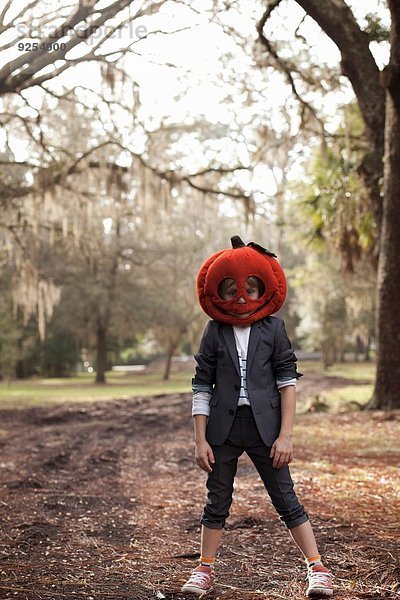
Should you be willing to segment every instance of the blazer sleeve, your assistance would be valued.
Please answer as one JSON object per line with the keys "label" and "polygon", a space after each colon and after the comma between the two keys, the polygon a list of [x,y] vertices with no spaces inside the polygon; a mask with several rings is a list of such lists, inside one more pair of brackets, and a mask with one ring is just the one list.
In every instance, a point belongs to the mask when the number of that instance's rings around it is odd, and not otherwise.
{"label": "blazer sleeve", "polygon": [[276,379],[294,378],[299,379],[303,374],[297,371],[297,365],[296,367],[297,358],[292,348],[289,338],[288,338],[283,320],[279,319],[275,332],[274,347],[271,359],[273,371]]}
{"label": "blazer sleeve", "polygon": [[194,355],[197,364],[195,372],[195,376],[192,380],[192,387],[194,392],[211,392],[215,383],[216,359],[216,346],[214,333],[215,327],[215,321],[210,321],[206,327],[201,340],[198,353]]}

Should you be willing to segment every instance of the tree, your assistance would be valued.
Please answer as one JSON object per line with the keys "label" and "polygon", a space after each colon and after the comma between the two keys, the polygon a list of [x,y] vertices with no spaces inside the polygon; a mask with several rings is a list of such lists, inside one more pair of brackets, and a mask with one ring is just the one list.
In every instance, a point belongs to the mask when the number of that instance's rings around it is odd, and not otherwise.
{"label": "tree", "polygon": [[[342,56],[341,67],[342,74],[349,79],[355,93],[364,123],[369,146],[358,169],[370,194],[376,220],[379,231],[382,223],[382,201],[380,181],[383,173],[384,131],[384,122],[385,92],[380,81],[380,72],[369,46],[371,40],[369,35],[361,29],[348,5],[342,0],[337,1],[331,0],[294,0],[319,26],[331,39],[337,46]],[[265,27],[273,11],[278,7],[282,0],[271,0],[268,4],[267,8],[257,26],[260,41],[267,50],[273,52],[277,62],[284,71],[295,93],[302,99],[298,93],[292,71],[292,66],[287,64],[279,56],[271,43],[265,35]],[[302,108],[306,107],[309,111],[313,110],[310,104],[304,103]]]}
{"label": "tree", "polygon": [[[17,56],[3,65],[0,71],[0,95],[20,92],[35,86],[40,86],[58,77],[67,70],[83,62],[103,63],[108,69],[119,59],[121,55],[129,51],[140,35],[146,35],[146,29],[139,19],[158,11],[167,0],[142,2],[139,10],[133,10],[133,0],[115,0],[105,6],[97,7],[102,3],[97,0],[75,0],[71,11],[71,3],[56,5],[45,0],[33,1],[25,0],[25,5],[19,7],[15,12],[12,0],[7,0],[0,14],[0,35],[7,34],[7,41],[1,44],[0,52],[5,52],[11,48],[19,50]],[[113,35],[131,24],[136,19],[142,28],[136,30],[136,36],[128,47],[117,47],[108,52],[104,48]],[[80,51],[72,59],[70,53],[79,47]],[[34,41],[26,42],[27,38]]]}
{"label": "tree", "polygon": [[[32,2],[26,1],[16,8],[11,1],[6,1],[0,13],[0,57],[6,58],[0,70],[0,122],[4,127],[6,151],[0,157],[0,205],[3,210],[0,222],[0,239],[9,250],[8,260],[14,264],[14,299],[24,312],[25,320],[32,316],[38,319],[41,338],[45,331],[45,323],[59,299],[59,292],[50,280],[45,280],[31,249],[43,243],[52,243],[60,230],[76,244],[81,235],[82,214],[96,209],[97,196],[94,190],[90,192],[75,187],[78,180],[95,178],[101,171],[102,193],[112,185],[123,186],[123,179],[131,174],[139,202],[149,210],[159,201],[166,207],[173,188],[181,184],[192,189],[193,193],[218,199],[225,194],[232,199],[250,203],[251,197],[234,182],[229,181],[224,190],[224,183],[241,165],[229,165],[204,161],[198,171],[190,172],[173,160],[163,161],[153,152],[152,137],[138,118],[140,103],[138,87],[125,60],[130,55],[136,54],[138,45],[150,35],[173,35],[172,26],[165,32],[156,30],[160,17],[150,32],[147,28],[158,11],[168,4],[166,0],[139,2],[120,0],[109,2],[106,6],[97,0],[74,1],[62,6],[43,0]],[[85,62],[94,66],[94,80],[87,85],[67,85],[66,72],[76,73]],[[145,151],[137,151],[137,138],[147,138]],[[21,160],[18,148],[23,142],[27,156]]]}
{"label": "tree", "polygon": [[309,219],[309,229],[306,235],[310,243],[318,250],[318,246],[327,246],[341,258],[343,270],[350,273],[354,272],[357,262],[363,259],[371,261],[377,267],[374,258],[374,249],[376,245],[376,226],[366,190],[356,172],[356,166],[360,160],[360,155],[365,149],[365,141],[362,135],[362,124],[356,106],[351,105],[344,107],[342,122],[329,142],[323,157],[319,151],[314,151],[300,180],[293,189],[292,195],[304,198],[299,201],[300,209]]}
{"label": "tree", "polygon": [[300,322],[296,328],[296,333],[301,342],[301,348],[311,351],[320,350],[322,355],[322,361],[325,367],[344,360],[345,352],[352,351],[357,352],[362,347],[366,354],[370,344],[371,330],[373,330],[374,306],[373,290],[376,283],[375,274],[370,262],[356,264],[354,272],[347,273],[340,269],[338,256],[332,253],[327,246],[315,248],[313,252],[304,247],[304,240],[297,234],[298,239],[293,241],[299,252],[304,255],[304,260],[288,274],[297,302],[293,303],[295,309],[300,318]]}
{"label": "tree", "polygon": [[[390,59],[382,74],[369,48],[371,39],[367,31],[363,30],[356,20],[349,5],[343,0],[294,0],[310,16],[336,45],[340,52],[342,73],[351,82],[365,126],[366,135],[369,143],[368,150],[359,169],[370,195],[377,227],[380,233],[379,248],[377,301],[377,373],[374,394],[370,406],[385,409],[400,407],[400,397],[397,384],[400,374],[400,365],[395,356],[400,337],[400,311],[392,309],[400,304],[400,263],[398,259],[400,252],[400,211],[398,190],[400,186],[400,6],[396,0],[387,0],[391,16]],[[281,0],[274,0],[269,2],[258,27],[261,43],[270,52],[273,47],[265,34],[267,21]],[[381,186],[383,175],[383,203]],[[286,74],[291,77],[289,67]]]}
{"label": "tree", "polygon": [[382,75],[382,82],[386,92],[386,108],[383,217],[381,236],[381,246],[378,269],[377,328],[377,347],[378,355],[376,380],[374,394],[370,407],[387,409],[400,408],[400,393],[395,381],[400,375],[400,366],[395,354],[400,342],[400,277],[400,197],[399,193],[400,187],[400,6],[397,0],[387,0],[392,16],[391,37],[391,50],[390,61]]}
{"label": "tree", "polygon": [[[97,0],[76,1],[56,6],[47,0],[19,2],[17,6],[8,0],[3,3],[0,15],[0,57],[4,58],[0,72],[1,120],[6,136],[6,151],[0,159],[0,198],[2,213],[0,224],[1,240],[8,250],[8,261],[14,265],[14,292],[15,306],[22,308],[26,322],[30,316],[37,316],[41,338],[44,337],[45,323],[51,316],[53,306],[59,301],[59,290],[55,289],[53,283],[43,278],[39,264],[34,262],[31,248],[55,237],[54,230],[64,228],[69,219],[69,208],[57,202],[55,196],[69,185],[68,176],[75,172],[97,144],[85,146],[77,129],[74,143],[81,139],[81,144],[66,145],[60,130],[60,122],[51,126],[51,111],[60,103],[72,105],[78,112],[85,106],[85,110],[99,117],[108,105],[109,113],[117,106],[126,110],[122,101],[114,102],[104,94],[102,98],[93,90],[87,105],[83,98],[82,87],[74,86],[70,89],[63,88],[62,77],[65,72],[85,63],[101,66],[104,78],[112,88],[119,71],[117,62],[148,32],[142,19],[159,9],[166,2],[142,2],[138,9],[131,0],[118,0],[102,6]],[[14,140],[24,141],[29,151],[29,158],[23,161],[11,151]],[[126,27],[131,30],[135,20],[133,39],[116,46],[114,37]],[[134,97],[129,108],[129,117],[137,108],[137,97],[131,81]],[[98,97],[97,106],[93,104],[93,95]],[[113,143],[110,135],[106,143]]]}
{"label": "tree", "polygon": [[10,274],[8,273],[0,278],[0,290],[1,288],[0,298],[0,378],[8,380],[13,379],[16,373],[16,365],[19,352],[18,346],[21,335],[21,324],[14,319],[12,315],[12,310],[10,292],[6,289],[9,285],[9,280]]}
{"label": "tree", "polygon": [[[203,261],[205,246],[209,247],[209,241],[205,242],[198,234],[202,227],[201,219],[187,219],[186,215],[190,207],[194,207],[194,203],[189,198],[177,214],[166,215],[166,228],[159,228],[157,243],[153,243],[153,259],[146,264],[146,280],[143,285],[146,292],[146,323],[148,330],[166,357],[163,379],[168,380],[171,372],[173,356],[202,319],[197,300],[194,281],[198,268]],[[222,221],[217,211],[214,215],[214,224]],[[218,233],[213,239],[213,243],[217,243]],[[209,212],[204,220],[209,219]]]}

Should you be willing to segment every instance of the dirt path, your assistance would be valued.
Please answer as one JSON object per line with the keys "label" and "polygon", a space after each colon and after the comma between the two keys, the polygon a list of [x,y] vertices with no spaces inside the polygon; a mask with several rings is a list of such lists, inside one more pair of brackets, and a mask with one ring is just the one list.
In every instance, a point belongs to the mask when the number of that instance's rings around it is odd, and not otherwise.
{"label": "dirt path", "polygon": [[[125,600],[162,598],[182,600],[179,588],[198,557],[199,519],[204,496],[204,475],[194,466],[189,396],[184,394],[108,402],[0,412],[1,485],[0,490],[0,598]],[[339,415],[310,414],[299,417],[296,436],[296,458],[292,470],[299,496],[310,514],[324,555],[336,574],[337,599],[400,599],[399,536],[400,509],[398,463],[399,415],[354,413]],[[299,553],[269,506],[264,490],[247,458],[242,456],[232,511],[218,562],[219,580],[210,600],[248,600],[304,597],[304,569]]]}

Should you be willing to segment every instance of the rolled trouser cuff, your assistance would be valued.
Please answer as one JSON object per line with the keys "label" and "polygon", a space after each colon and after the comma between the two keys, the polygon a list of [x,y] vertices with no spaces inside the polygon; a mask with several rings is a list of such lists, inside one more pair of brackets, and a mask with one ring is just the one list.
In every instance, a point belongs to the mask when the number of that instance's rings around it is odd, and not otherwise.
{"label": "rolled trouser cuff", "polygon": [[202,517],[200,521],[201,525],[202,525],[207,528],[212,529],[223,529],[225,525],[225,520],[218,522],[211,521],[207,520],[207,518]]}
{"label": "rolled trouser cuff", "polygon": [[289,530],[294,528],[310,520],[307,514],[307,513],[302,514],[304,515],[298,517],[295,519],[286,521],[282,520],[285,525]]}

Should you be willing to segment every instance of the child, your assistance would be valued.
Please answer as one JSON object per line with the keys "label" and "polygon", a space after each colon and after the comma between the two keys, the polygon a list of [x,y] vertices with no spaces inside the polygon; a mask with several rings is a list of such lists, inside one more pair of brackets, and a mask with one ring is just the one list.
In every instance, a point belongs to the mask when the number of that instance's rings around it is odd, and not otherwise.
{"label": "child", "polygon": [[254,243],[246,245],[236,235],[232,240],[232,249],[225,250],[210,257],[201,268],[197,280],[199,301],[206,313],[214,319],[208,323],[201,341],[199,352],[195,357],[197,364],[193,385],[193,408],[196,462],[208,475],[207,484],[208,494],[202,517],[201,546],[200,563],[182,588],[182,592],[201,595],[211,590],[213,586],[216,554],[232,500],[233,484],[239,456],[245,451],[256,467],[277,512],[305,557],[308,569],[308,582],[307,597],[333,595],[332,574],[322,563],[308,516],[296,496],[288,466],[293,458],[292,434],[295,411],[296,381],[301,375],[296,369],[296,358],[281,319],[269,315],[282,307],[286,294],[286,280],[283,272],[273,253]]}

